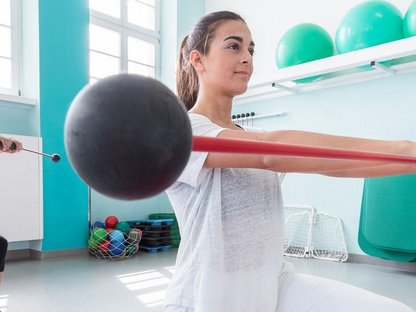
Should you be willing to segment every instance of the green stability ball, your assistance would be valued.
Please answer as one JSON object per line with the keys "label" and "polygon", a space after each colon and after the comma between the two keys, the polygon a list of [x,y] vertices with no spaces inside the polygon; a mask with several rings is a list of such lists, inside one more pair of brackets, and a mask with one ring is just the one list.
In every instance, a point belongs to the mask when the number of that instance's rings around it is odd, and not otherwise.
{"label": "green stability ball", "polygon": [[406,12],[403,22],[403,31],[404,37],[408,38],[406,37],[416,36],[416,1],[413,1],[413,2],[410,6]]}
{"label": "green stability ball", "polygon": [[390,3],[386,1],[378,0],[371,0],[362,3],[349,10],[342,20],[336,32],[335,41],[336,48],[338,53],[344,53],[369,47],[393,41],[398,40],[403,38],[403,19],[400,10]]}
{"label": "green stability ball", "polygon": [[[334,45],[330,36],[326,30],[320,26],[312,23],[302,23],[294,26],[287,31],[282,37],[278,43],[276,48],[275,57],[276,64],[278,68],[283,68],[308,62],[328,57],[334,55]],[[320,75],[296,80],[297,83],[304,83],[314,81],[320,78]]]}

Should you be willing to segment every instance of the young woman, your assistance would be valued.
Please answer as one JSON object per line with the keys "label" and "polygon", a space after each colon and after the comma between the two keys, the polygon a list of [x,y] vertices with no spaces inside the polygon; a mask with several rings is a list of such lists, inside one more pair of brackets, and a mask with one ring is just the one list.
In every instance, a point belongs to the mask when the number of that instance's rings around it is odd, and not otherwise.
{"label": "young woman", "polygon": [[[174,275],[166,297],[165,311],[253,312],[352,311],[414,311],[408,307],[392,300],[349,285],[312,276],[294,273],[283,260],[283,207],[278,172],[314,173],[340,177],[372,177],[416,172],[416,166],[370,161],[334,160],[273,156],[212,153],[192,153],[189,163],[180,177],[167,191],[180,225],[181,239]],[[212,13],[200,19],[193,30],[182,42],[179,55],[177,75],[177,93],[188,109],[194,135],[300,144],[408,155],[416,155],[416,144],[406,141],[380,141],[327,135],[300,131],[283,131],[261,132],[243,128],[234,124],[231,118],[232,101],[234,96],[244,93],[253,70],[254,43],[249,28],[239,15],[226,11]]]}

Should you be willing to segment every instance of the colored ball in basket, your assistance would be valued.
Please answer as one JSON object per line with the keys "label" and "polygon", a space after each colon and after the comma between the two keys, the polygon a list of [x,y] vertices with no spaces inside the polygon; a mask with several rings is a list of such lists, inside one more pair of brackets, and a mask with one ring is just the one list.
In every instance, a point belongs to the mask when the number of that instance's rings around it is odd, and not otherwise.
{"label": "colored ball in basket", "polygon": [[105,224],[107,228],[109,228],[114,229],[118,222],[119,222],[117,217],[115,216],[108,216],[105,220]]}
{"label": "colored ball in basket", "polygon": [[142,236],[142,231],[140,229],[134,228],[132,229],[131,229],[128,235],[127,242],[130,244],[135,244],[139,242],[141,240]]}
{"label": "colored ball in basket", "polygon": [[134,74],[120,74],[104,78],[95,83],[84,88],[73,101],[66,116],[64,134],[66,150],[73,168],[84,181],[98,192],[110,197],[127,200],[143,199],[160,193],[176,181],[183,170],[190,156],[192,144],[192,134],[190,122],[184,106],[171,90],[157,80]]}
{"label": "colored ball in basket", "polygon": [[116,243],[110,242],[108,249],[111,255],[115,256],[119,256],[122,255],[125,249],[123,242],[114,242]]}
{"label": "colored ball in basket", "polygon": [[124,241],[124,237],[123,232],[122,232],[118,230],[112,230],[109,234],[110,243],[115,244],[117,242],[122,242]]}
{"label": "colored ball in basket", "polygon": [[335,43],[338,53],[344,53],[369,47],[393,41],[398,40],[403,38],[403,18],[399,9],[389,2],[381,0],[374,0],[370,1],[366,1],[356,6],[349,10],[342,20],[337,30],[335,38]]}
{"label": "colored ball in basket", "polygon": [[403,21],[403,29],[404,37],[408,38],[406,37],[416,36],[416,1],[413,1],[412,3],[407,10]]}
{"label": "colored ball in basket", "polygon": [[104,253],[107,253],[109,251],[110,241],[107,240],[99,244],[98,245],[98,250]]}
{"label": "colored ball in basket", "polygon": [[[275,56],[276,64],[278,68],[283,68],[316,60],[331,56],[334,54],[334,45],[332,39],[326,30],[317,24],[307,23],[303,23],[294,26],[287,31],[285,33],[277,44]],[[296,80],[298,83],[309,82],[319,79],[320,75]]]}
{"label": "colored ball in basket", "polygon": [[133,245],[128,245],[126,248],[126,254],[128,255],[132,255],[136,253],[137,253],[138,249],[139,249],[139,245],[137,244],[131,244]]}
{"label": "colored ball in basket", "polygon": [[94,241],[91,237],[88,241],[88,248],[96,250],[98,248],[98,244],[95,240]]}
{"label": "colored ball in basket", "polygon": [[106,226],[103,222],[99,221],[96,221],[95,223],[94,221],[93,228],[104,228],[105,230]]}
{"label": "colored ball in basket", "polygon": [[107,231],[105,229],[101,228],[96,228],[92,230],[91,239],[98,243],[104,242],[107,239],[108,235]]}
{"label": "colored ball in basket", "polygon": [[125,221],[120,221],[122,222],[118,222],[115,228],[116,230],[120,230],[122,232],[126,234],[128,234],[130,230],[130,226],[129,223]]}

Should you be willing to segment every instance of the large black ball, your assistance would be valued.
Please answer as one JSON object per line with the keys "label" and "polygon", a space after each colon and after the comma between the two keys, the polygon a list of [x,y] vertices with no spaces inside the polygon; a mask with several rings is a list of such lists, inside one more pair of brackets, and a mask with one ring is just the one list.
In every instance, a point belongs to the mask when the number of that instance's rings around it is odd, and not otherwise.
{"label": "large black ball", "polygon": [[78,175],[95,190],[110,197],[127,200],[142,199],[158,194],[171,185],[181,174],[190,156],[192,144],[192,133],[189,119],[183,105],[171,90],[157,80],[133,74],[121,74],[102,79],[90,86],[85,87],[75,98],[68,111],[65,123],[65,145],[71,163]]}

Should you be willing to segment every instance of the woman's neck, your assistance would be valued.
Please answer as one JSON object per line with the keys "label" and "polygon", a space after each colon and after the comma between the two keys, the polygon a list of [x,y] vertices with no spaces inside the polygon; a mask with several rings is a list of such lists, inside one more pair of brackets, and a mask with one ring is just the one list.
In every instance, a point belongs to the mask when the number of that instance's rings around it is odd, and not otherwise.
{"label": "woman's neck", "polygon": [[203,115],[210,119],[214,123],[226,128],[235,129],[240,129],[235,126],[231,119],[232,99],[231,97],[222,97],[217,95],[213,96],[205,96],[200,92],[197,100],[193,108],[188,112],[197,113]]}

